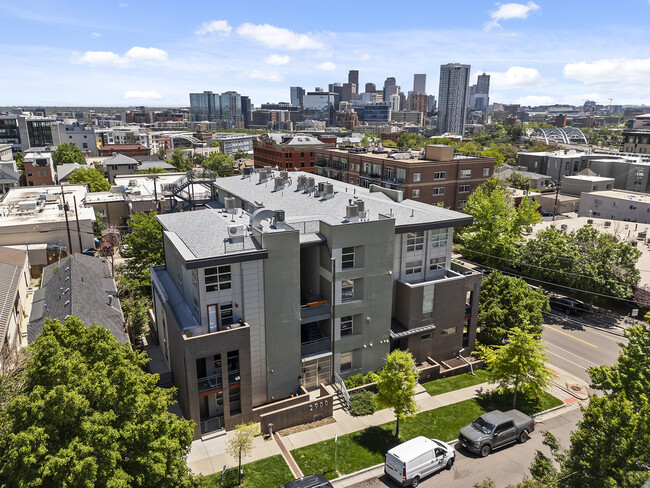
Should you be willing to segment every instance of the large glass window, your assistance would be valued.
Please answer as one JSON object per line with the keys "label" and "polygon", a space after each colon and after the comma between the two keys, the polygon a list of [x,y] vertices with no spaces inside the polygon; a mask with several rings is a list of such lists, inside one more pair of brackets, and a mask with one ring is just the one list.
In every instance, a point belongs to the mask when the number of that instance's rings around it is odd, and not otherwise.
{"label": "large glass window", "polygon": [[227,360],[228,380],[229,386],[240,382],[239,357],[238,349],[234,351],[229,351],[227,354]]}
{"label": "large glass window", "polygon": [[407,262],[406,265],[405,274],[408,275],[418,274],[422,272],[422,261],[414,261],[410,262]]}
{"label": "large glass window", "polygon": [[415,198],[419,198],[420,196],[420,189],[413,189],[412,192],[412,197]]}
{"label": "large glass window", "polygon": [[406,179],[406,170],[404,169],[399,169],[399,167],[396,171],[396,178],[397,182],[404,183]]}
{"label": "large glass window", "polygon": [[345,352],[347,353],[342,353],[340,359],[340,370],[341,372],[346,371],[352,369],[352,360],[353,356],[352,352]]}
{"label": "large glass window", "polygon": [[349,335],[351,335],[353,330],[353,317],[351,316],[346,316],[341,318],[340,325],[340,333],[341,337]]}
{"label": "large glass window", "polygon": [[423,289],[422,315],[423,318],[431,318],[433,314],[434,294],[434,286],[425,286]]}
{"label": "large glass window", "polygon": [[355,264],[355,248],[353,247],[342,248],[342,269],[354,268]]}
{"label": "large glass window", "polygon": [[219,266],[205,269],[205,278],[206,292],[229,289],[231,288],[231,269],[230,265]]}
{"label": "large glass window", "polygon": [[446,179],[446,171],[442,171],[438,172],[434,172],[434,180],[439,180]]}
{"label": "large glass window", "polygon": [[471,169],[467,169],[465,170],[460,170],[460,178],[467,178],[471,177],[472,170]]}
{"label": "large glass window", "polygon": [[447,244],[447,240],[448,234],[447,229],[436,229],[431,232],[431,247],[434,248],[445,247]]}
{"label": "large glass window", "polygon": [[221,326],[230,326],[233,322],[233,309],[232,302],[227,302],[220,305],[220,312]]}
{"label": "large glass window", "polygon": [[413,182],[420,182],[421,180],[421,173],[413,173]]}
{"label": "large glass window", "polygon": [[431,271],[442,268],[445,266],[445,261],[446,263],[445,257],[439,257],[435,258],[431,258],[429,262],[429,268]]}
{"label": "large glass window", "polygon": [[424,237],[424,231],[418,231],[416,232],[409,232],[407,235],[407,251],[409,252],[423,249]]}
{"label": "large glass window", "polygon": [[460,185],[459,188],[459,193],[469,193],[470,189],[470,185]]}
{"label": "large glass window", "polygon": [[434,195],[444,195],[445,193],[445,188],[443,187],[435,187],[437,188],[433,188],[432,193]]}
{"label": "large glass window", "polygon": [[342,302],[346,302],[354,300],[354,280],[342,280],[341,299]]}

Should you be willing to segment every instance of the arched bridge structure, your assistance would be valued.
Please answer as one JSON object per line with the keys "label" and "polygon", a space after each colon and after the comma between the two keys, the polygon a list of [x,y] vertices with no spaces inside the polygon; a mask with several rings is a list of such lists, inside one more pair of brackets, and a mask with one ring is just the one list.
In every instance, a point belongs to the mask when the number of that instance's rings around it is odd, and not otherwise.
{"label": "arched bridge structure", "polygon": [[555,143],[574,144],[589,144],[583,132],[577,128],[538,128],[532,135],[532,137],[542,140],[547,144]]}

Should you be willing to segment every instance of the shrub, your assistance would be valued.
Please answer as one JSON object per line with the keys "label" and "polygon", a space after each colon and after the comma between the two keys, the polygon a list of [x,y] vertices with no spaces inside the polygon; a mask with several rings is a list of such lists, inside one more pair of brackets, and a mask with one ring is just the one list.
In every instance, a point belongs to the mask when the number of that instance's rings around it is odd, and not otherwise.
{"label": "shrub", "polygon": [[356,392],[350,395],[350,406],[349,413],[356,416],[368,415],[374,413],[377,409],[377,403],[374,395],[372,392],[363,390],[363,391]]}
{"label": "shrub", "polygon": [[356,387],[361,386],[364,384],[364,375],[362,374],[356,374],[350,376],[346,379],[344,381],[346,388],[351,389]]}

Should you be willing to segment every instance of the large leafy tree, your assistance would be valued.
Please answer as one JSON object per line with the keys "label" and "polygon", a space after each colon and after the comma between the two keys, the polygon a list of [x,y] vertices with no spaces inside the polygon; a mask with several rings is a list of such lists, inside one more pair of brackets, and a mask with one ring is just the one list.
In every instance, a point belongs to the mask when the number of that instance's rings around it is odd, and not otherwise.
{"label": "large leafy tree", "polygon": [[89,167],[85,167],[83,168],[79,168],[71,173],[69,179],[70,183],[77,184],[87,184],[91,192],[109,191],[111,186],[107,179],[96,169]]}
{"label": "large leafy tree", "polygon": [[526,331],[524,319],[522,328],[516,327],[510,331],[508,344],[491,349],[484,349],[490,382],[498,383],[502,390],[513,390],[513,408],[516,407],[517,393],[521,392],[529,398],[539,395],[550,382],[551,374],[546,367],[547,355],[542,351],[548,348],[542,345],[540,338]]}
{"label": "large leafy tree", "polygon": [[586,226],[576,231],[567,233],[561,230],[550,228],[539,232],[535,238],[530,240],[521,248],[519,262],[523,273],[532,278],[586,291],[585,297],[592,300],[595,293],[623,298],[631,298],[635,286],[640,282],[640,273],[636,268],[636,264],[641,254],[639,250],[626,243],[619,241],[616,236],[600,232],[591,226]]}
{"label": "large leafy tree", "polygon": [[414,359],[410,352],[396,349],[386,356],[385,365],[378,373],[377,384],[377,388],[379,395],[379,402],[383,405],[394,410],[396,421],[396,431],[395,436],[399,438],[399,422],[416,413],[418,409],[417,403],[414,399],[416,386],[418,379],[418,375]]}
{"label": "large leafy tree", "polygon": [[212,171],[220,177],[230,176],[234,175],[233,161],[230,157],[223,153],[210,153],[201,164],[202,167],[207,170]]}
{"label": "large leafy tree", "polygon": [[17,170],[21,172],[24,172],[24,156],[22,152],[18,152],[15,158]]}
{"label": "large leafy tree", "polygon": [[126,263],[118,268],[118,274],[117,283],[122,297],[139,297],[151,295],[149,266],[164,264],[164,255],[162,241],[162,230],[154,212],[148,213],[140,212],[131,216],[127,223],[132,231],[125,237],[124,241],[130,248],[131,256]]}
{"label": "large leafy tree", "polygon": [[500,267],[509,266],[517,254],[518,245],[522,242],[524,234],[532,230],[532,226],[541,221],[541,217],[537,210],[538,205],[536,200],[523,199],[517,207],[512,197],[500,184],[495,182],[496,178],[493,176],[483,185],[474,191],[470,196],[464,211],[474,216],[474,223],[465,229],[461,236],[463,245],[462,254],[466,259],[477,260],[491,266]]}
{"label": "large leafy tree", "polygon": [[419,134],[409,133],[402,133],[397,140],[397,146],[400,147],[419,149],[423,147],[427,144],[427,140],[425,136]]}
{"label": "large leafy tree", "polygon": [[191,160],[187,157],[185,155],[182,149],[176,148],[173,152],[171,156],[167,161],[168,162],[175,167],[177,171],[183,172],[190,171],[193,166]]}
{"label": "large leafy tree", "polygon": [[145,354],[131,351],[128,346],[120,344],[103,326],[95,325],[86,328],[78,317],[70,316],[63,325],[59,320],[47,320],[40,336],[30,348],[32,355],[27,366],[25,389],[11,400],[6,407],[7,432],[0,439],[0,482],[4,486],[167,487],[190,486],[194,483],[184,459],[188,451],[193,432],[192,421],[181,420],[167,409],[174,403],[174,390],[157,387],[157,375],[146,374],[142,369],[148,360]]}
{"label": "large leafy tree", "polygon": [[60,143],[52,154],[52,158],[55,165],[71,163],[85,164],[85,158],[82,152],[74,142],[70,143],[64,143]]}
{"label": "large leafy tree", "polygon": [[531,333],[536,337],[540,337],[542,332],[543,316],[542,312],[550,310],[548,297],[539,289],[532,289],[523,279],[507,276],[495,270],[482,280],[479,301],[478,326],[479,330],[477,338],[481,344],[489,346],[503,344],[507,339],[510,332],[516,327],[522,327],[526,324],[525,330]]}

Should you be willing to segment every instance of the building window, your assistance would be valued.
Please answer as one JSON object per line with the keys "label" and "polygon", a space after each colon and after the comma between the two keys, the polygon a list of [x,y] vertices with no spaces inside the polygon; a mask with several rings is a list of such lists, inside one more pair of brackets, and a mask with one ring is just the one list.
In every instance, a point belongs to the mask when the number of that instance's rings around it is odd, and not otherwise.
{"label": "building window", "polygon": [[396,169],[396,178],[397,182],[402,183],[406,181],[406,170],[404,169],[398,169],[400,168]]}
{"label": "building window", "polygon": [[416,232],[411,232],[407,233],[407,252],[409,252],[423,249],[424,234],[421,230]]}
{"label": "building window", "polygon": [[464,209],[467,203],[467,201],[465,200],[461,200],[457,202],[457,208],[460,209]]}
{"label": "building window", "polygon": [[439,180],[446,179],[446,171],[442,171],[438,172],[434,172],[434,180]]}
{"label": "building window", "polygon": [[420,340],[422,341],[426,341],[431,340],[432,336],[431,332],[426,334],[422,334]]}
{"label": "building window", "polygon": [[450,327],[452,328],[448,328],[441,331],[441,336],[456,334],[456,328],[454,327]]}
{"label": "building window", "polygon": [[483,168],[483,175],[484,177],[488,177],[490,174],[490,168]]}
{"label": "building window", "polygon": [[420,196],[420,189],[413,189],[412,192],[412,197],[415,198],[419,198]]}
{"label": "building window", "polygon": [[230,265],[219,266],[205,269],[205,278],[206,292],[210,292],[220,290],[230,289],[232,284],[231,281],[231,269]]}
{"label": "building window", "polygon": [[470,185],[460,185],[459,188],[459,193],[469,193],[470,189]]}
{"label": "building window", "polygon": [[347,353],[342,353],[340,357],[340,370],[341,372],[349,370],[353,369],[352,368],[352,352],[345,352]]}
{"label": "building window", "polygon": [[445,193],[445,188],[443,187],[436,187],[438,188],[433,188],[432,194],[435,195],[444,195]]}
{"label": "building window", "polygon": [[237,386],[229,387],[230,416],[241,414],[241,389],[239,385],[235,385]]}
{"label": "building window", "polygon": [[342,269],[347,269],[355,267],[355,248],[353,247],[342,248],[342,260],[341,258],[342,265]]}
{"label": "building window", "polygon": [[215,332],[218,330],[217,304],[212,305],[208,305],[207,310],[208,308],[208,324],[210,333]]}
{"label": "building window", "polygon": [[429,262],[429,270],[433,271],[439,269],[444,268],[446,260],[446,258],[444,257],[439,257],[435,258],[431,258]]}
{"label": "building window", "polygon": [[414,261],[410,262],[407,262],[406,265],[405,270],[405,274],[408,275],[418,274],[422,272],[422,262],[420,261]]}
{"label": "building window", "polygon": [[232,325],[233,321],[233,309],[232,302],[227,302],[220,305],[220,317],[221,323],[220,321],[222,327]]}
{"label": "building window", "polygon": [[431,318],[433,314],[434,294],[434,285],[429,285],[424,287],[423,291],[422,314],[422,318]]}
{"label": "building window", "polygon": [[431,247],[434,248],[445,247],[447,244],[447,229],[436,229],[431,232]]}
{"label": "building window", "polygon": [[348,302],[354,300],[354,280],[342,280],[341,297],[341,302]]}
{"label": "building window", "polygon": [[413,182],[420,182],[421,180],[421,173],[413,173]]}
{"label": "building window", "polygon": [[341,318],[340,325],[340,333],[341,337],[345,336],[352,335],[353,317],[351,316],[346,316]]}
{"label": "building window", "polygon": [[467,178],[471,177],[471,169],[466,169],[468,170],[460,170],[460,178]]}

